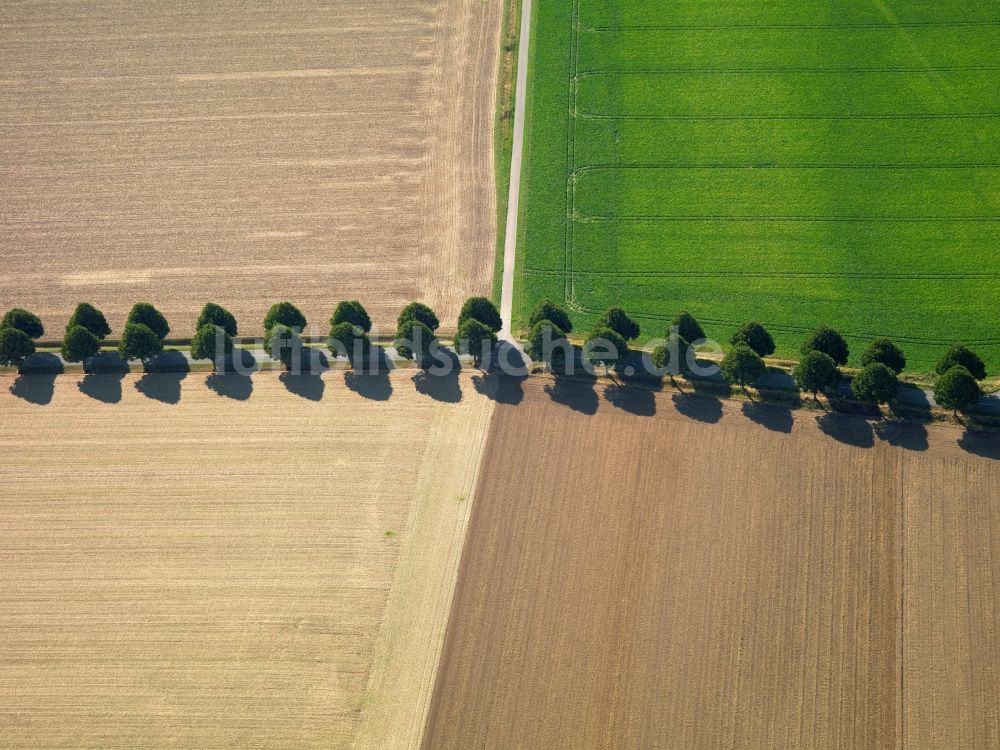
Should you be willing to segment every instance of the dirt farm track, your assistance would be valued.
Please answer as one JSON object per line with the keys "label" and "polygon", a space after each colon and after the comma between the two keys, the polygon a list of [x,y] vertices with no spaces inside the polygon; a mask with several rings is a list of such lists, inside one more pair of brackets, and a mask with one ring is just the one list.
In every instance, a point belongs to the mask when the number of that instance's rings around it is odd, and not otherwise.
{"label": "dirt farm track", "polygon": [[478,748],[995,748],[1000,746],[1000,590],[1000,462],[958,446],[961,433],[947,428],[880,428],[878,437],[863,420],[816,419],[807,413],[754,409],[713,399],[550,385],[530,379],[495,410],[424,746],[427,750]]}
{"label": "dirt farm track", "polygon": [[322,329],[338,299],[359,298],[379,320],[389,321],[404,303],[420,297],[450,323],[465,295],[488,293],[493,266],[495,222],[492,132],[501,3],[450,0],[434,3],[387,0],[300,0],[261,4],[230,0],[157,0],[147,3],[100,0],[84,3],[18,0],[0,7],[0,182],[4,196],[0,204],[0,301],[34,309],[57,336],[76,302],[87,299],[105,310],[117,330],[133,301],[149,300],[164,310],[180,335],[192,328],[199,306],[212,299],[232,309],[249,334],[254,334],[270,302],[290,298]]}

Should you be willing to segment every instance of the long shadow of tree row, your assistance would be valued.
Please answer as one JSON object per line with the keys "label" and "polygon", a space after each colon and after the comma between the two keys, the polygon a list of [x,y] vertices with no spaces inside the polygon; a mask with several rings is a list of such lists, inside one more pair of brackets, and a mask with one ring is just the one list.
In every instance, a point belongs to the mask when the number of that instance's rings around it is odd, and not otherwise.
{"label": "long shadow of tree row", "polygon": [[[834,395],[829,398],[829,409],[816,419],[819,429],[832,440],[863,449],[873,448],[878,440],[909,451],[926,451],[929,446],[927,423],[931,420],[930,404],[910,403],[886,419],[880,411]],[[543,390],[553,402],[586,416],[597,414],[601,401],[638,417],[654,417],[663,381],[645,376],[594,377],[580,367],[573,377],[553,376]],[[732,394],[729,385],[718,376],[699,378],[688,376],[684,382],[674,382],[671,402],[679,415],[707,424],[717,424],[723,417],[723,400]],[[166,404],[178,404],[182,397],[182,382],[190,375],[190,363],[180,352],[167,351],[145,363],[133,387],[146,398]],[[393,396],[393,363],[383,348],[373,345],[371,354],[363,361],[351,362],[350,369],[341,369],[344,386],[364,399],[387,402]],[[124,379],[133,369],[114,352],[103,352],[91,359],[77,386],[82,394],[107,405],[122,401]],[[13,396],[34,404],[47,405],[53,398],[56,378],[65,371],[58,357],[43,353],[31,356],[9,389]],[[230,355],[233,359],[205,378],[205,385],[218,396],[246,402],[254,393],[253,375],[259,370],[255,357],[239,348]],[[803,404],[795,392],[783,391],[771,399],[764,390],[762,398],[742,403],[742,415],[774,433],[789,434],[794,426],[794,411]],[[300,371],[279,373],[279,379],[290,394],[311,401],[322,401],[329,378],[323,376],[334,369],[325,351],[309,348]],[[444,375],[415,367],[411,379],[417,392],[441,403],[458,403],[463,399],[460,361],[452,353],[451,367]],[[504,374],[495,370],[478,371],[469,379],[476,392],[504,405],[519,405],[524,399],[523,383],[528,371],[521,375]],[[964,450],[980,456],[1000,461],[1000,436],[969,428],[958,442]],[[526,366],[516,348],[501,343],[507,371]]]}

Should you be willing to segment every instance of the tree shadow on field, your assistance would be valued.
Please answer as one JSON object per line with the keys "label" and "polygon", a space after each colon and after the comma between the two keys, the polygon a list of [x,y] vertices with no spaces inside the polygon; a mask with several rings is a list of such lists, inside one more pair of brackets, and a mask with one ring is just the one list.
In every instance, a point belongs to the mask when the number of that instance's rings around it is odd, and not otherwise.
{"label": "tree shadow on field", "polygon": [[775,403],[753,402],[747,402],[742,405],[742,412],[747,418],[771,431],[788,434],[793,430],[794,418],[791,409],[786,405]]}
{"label": "tree shadow on field", "polygon": [[60,358],[50,353],[36,353],[24,359],[19,369],[19,374],[9,388],[10,393],[18,398],[37,405],[46,405],[50,403],[53,397],[55,380],[58,375],[64,372],[64,367]]}
{"label": "tree shadow on field", "polygon": [[606,400],[614,406],[634,415],[646,417],[654,416],[656,412],[656,401],[654,391],[647,387],[638,386],[625,382],[608,384],[604,389],[603,394]]}
{"label": "tree shadow on field", "polygon": [[862,417],[829,412],[817,418],[817,423],[821,431],[828,436],[839,442],[856,447],[868,449],[874,447],[874,432],[870,423]]}
{"label": "tree shadow on field", "polygon": [[696,392],[690,393],[674,394],[671,399],[678,412],[684,416],[694,420],[710,424],[718,423],[723,415],[722,401],[711,392]]}
{"label": "tree shadow on field", "polygon": [[249,352],[244,349],[236,348],[219,365],[216,372],[209,375],[205,381],[206,386],[220,396],[236,400],[248,400],[253,392],[253,383],[251,374],[259,370],[259,364],[256,358]]}
{"label": "tree shadow on field", "polygon": [[481,369],[479,374],[472,376],[473,386],[478,393],[500,404],[517,405],[524,399],[523,382],[528,376],[526,362],[518,349],[507,342],[500,342],[491,357],[489,363],[484,362],[485,369]]}
{"label": "tree shadow on field", "polygon": [[917,422],[895,419],[879,421],[874,426],[874,430],[879,439],[893,446],[914,451],[925,451],[929,449],[928,431],[925,425]]}
{"label": "tree shadow on field", "polygon": [[995,460],[1000,460],[1000,434],[966,430],[958,441],[959,446],[964,450],[978,456]]}
{"label": "tree shadow on field", "polygon": [[595,415],[599,407],[599,399],[596,389],[597,378],[589,375],[582,375],[569,378],[556,376],[551,383],[544,386],[544,390],[551,400],[556,403],[588,416]]}
{"label": "tree shadow on field", "polygon": [[173,405],[179,403],[181,396],[181,381],[185,379],[190,371],[190,365],[183,353],[168,349],[145,363],[143,376],[136,382],[135,387],[138,391],[150,399]]}
{"label": "tree shadow on field", "polygon": [[377,401],[386,401],[391,397],[393,390],[388,370],[366,371],[349,370],[344,373],[344,383],[350,390],[367,399]]}
{"label": "tree shadow on field", "polygon": [[441,348],[438,356],[444,360],[432,368],[419,370],[412,378],[416,391],[435,400],[447,403],[456,403],[462,401],[462,393],[459,380],[460,366],[459,359],[454,352]]}
{"label": "tree shadow on field", "polygon": [[319,373],[307,372],[286,372],[279,374],[279,380],[290,393],[311,401],[321,401],[325,391],[325,382]]}
{"label": "tree shadow on field", "polygon": [[209,375],[205,381],[206,386],[220,396],[236,400],[244,401],[249,399],[253,391],[253,382],[251,377],[238,372],[216,372]]}
{"label": "tree shadow on field", "polygon": [[130,370],[128,364],[115,352],[100,352],[84,362],[85,377],[76,384],[79,390],[85,395],[102,403],[113,404],[119,403],[122,398],[122,381],[124,377]]}
{"label": "tree shadow on field", "polygon": [[81,393],[93,399],[104,403],[113,404],[120,402],[122,398],[122,380],[125,374],[124,372],[114,373],[88,373],[76,384]]}

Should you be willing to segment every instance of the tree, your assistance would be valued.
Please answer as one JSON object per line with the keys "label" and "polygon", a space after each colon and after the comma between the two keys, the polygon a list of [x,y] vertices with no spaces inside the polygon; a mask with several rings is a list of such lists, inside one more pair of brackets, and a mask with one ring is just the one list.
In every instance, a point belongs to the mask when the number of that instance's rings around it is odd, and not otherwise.
{"label": "tree", "polygon": [[470,317],[462,320],[458,328],[455,339],[455,346],[459,353],[471,355],[476,368],[481,366],[484,356],[496,346],[498,340],[494,329],[490,326],[476,318]]}
{"label": "tree", "polygon": [[982,359],[973,351],[962,344],[956,344],[948,351],[939,363],[936,370],[938,375],[943,375],[956,366],[964,367],[977,381],[986,378],[986,370]]}
{"label": "tree", "polygon": [[89,331],[101,341],[110,334],[111,330],[103,313],[89,303],[80,303],[70,318],[66,328],[67,332],[77,326],[81,326]]}
{"label": "tree", "polygon": [[21,308],[15,308],[10,310],[5,314],[0,322],[0,329],[7,328],[13,328],[21,331],[33,339],[40,339],[44,334],[44,328],[40,319],[37,315]]}
{"label": "tree", "polygon": [[62,358],[68,362],[83,362],[98,353],[101,347],[101,343],[97,336],[89,329],[81,325],[77,325],[68,329],[64,338],[61,349]]}
{"label": "tree", "polygon": [[734,345],[745,345],[762,357],[769,356],[775,352],[775,343],[770,333],[758,322],[744,322],[731,337],[730,343]]}
{"label": "tree", "polygon": [[265,348],[269,356],[279,361],[289,370],[301,363],[302,342],[301,337],[296,329],[281,323],[275,323],[268,331],[265,340]]}
{"label": "tree", "polygon": [[430,357],[433,347],[437,340],[433,330],[423,322],[414,318],[403,320],[397,330],[395,347],[398,354],[406,360],[416,360],[420,366]]}
{"label": "tree", "polygon": [[686,311],[682,311],[673,319],[671,327],[676,328],[679,336],[687,342],[695,342],[700,341],[706,338],[704,331],[693,315]]}
{"label": "tree", "polygon": [[347,322],[343,322],[332,326],[329,334],[328,347],[334,357],[345,356],[353,366],[359,357],[367,356],[370,349],[370,339],[362,328]]}
{"label": "tree", "polygon": [[288,301],[274,304],[269,310],[264,319],[263,325],[265,331],[270,331],[275,325],[280,325],[300,331],[306,327],[307,322],[305,317],[298,308]]}
{"label": "tree", "polygon": [[195,359],[208,359],[213,361],[213,369],[218,370],[220,365],[225,363],[225,357],[233,351],[234,347],[232,338],[226,329],[218,325],[206,323],[198,329],[191,343],[191,356]]}
{"label": "tree", "polygon": [[801,354],[806,354],[810,351],[819,351],[827,354],[840,366],[846,365],[849,357],[849,348],[847,342],[839,332],[827,326],[819,326],[801,347]]}
{"label": "tree", "polygon": [[133,324],[140,324],[144,325],[152,331],[161,341],[166,338],[170,330],[168,323],[164,315],[159,311],[150,303],[140,302],[134,305],[129,314],[126,320],[126,325]]}
{"label": "tree", "polygon": [[20,365],[23,359],[35,353],[35,344],[32,338],[22,330],[7,326],[9,327],[0,327],[0,365]]}
{"label": "tree", "polygon": [[162,340],[153,330],[143,323],[127,323],[124,328],[118,348],[120,356],[125,360],[136,360],[147,361],[162,352],[163,348]]}
{"label": "tree", "polygon": [[954,414],[960,411],[965,412],[980,400],[982,392],[975,376],[965,367],[961,365],[955,365],[938,378],[934,388],[934,399],[942,407],[952,409]]}
{"label": "tree", "polygon": [[203,308],[196,322],[196,331],[198,331],[206,325],[214,325],[221,328],[231,337],[235,337],[238,332],[236,317],[229,311],[218,304],[209,302]]}
{"label": "tree", "polygon": [[[672,384],[676,381],[673,379],[687,369],[687,359],[691,344],[682,336],[678,334],[669,338],[668,344],[656,347],[651,354],[651,364],[659,370],[666,370]],[[678,327],[676,321],[672,327]]]}
{"label": "tree", "polygon": [[841,374],[834,360],[824,352],[812,351],[803,356],[793,372],[793,376],[796,383],[802,390],[813,394],[814,400],[818,401],[818,392],[831,387],[840,380]]}
{"label": "tree", "polygon": [[397,320],[397,327],[401,326],[408,320],[417,320],[423,324],[432,331],[436,331],[440,324],[439,319],[431,308],[425,304],[418,302],[412,302],[403,309]]}
{"label": "tree", "polygon": [[630,355],[627,342],[624,336],[614,329],[605,327],[596,329],[585,342],[583,349],[583,355],[584,359],[594,365],[603,365],[606,373],[611,369],[619,369],[627,362]]}
{"label": "tree", "polygon": [[857,399],[874,404],[887,404],[896,397],[899,386],[897,374],[885,364],[880,362],[873,362],[865,367],[851,382],[851,390]]}
{"label": "tree", "polygon": [[598,321],[595,326],[595,331],[603,329],[609,329],[615,332],[622,338],[627,341],[635,340],[641,333],[640,326],[620,308],[616,307],[612,307],[605,312]]}
{"label": "tree", "polygon": [[543,362],[554,371],[565,371],[567,349],[569,345],[565,331],[554,322],[547,319],[542,319],[534,324],[529,334],[525,352],[533,361]]}
{"label": "tree", "polygon": [[529,326],[532,328],[542,321],[549,321],[562,331],[565,335],[571,333],[573,329],[573,324],[568,314],[564,308],[558,306],[549,299],[543,299],[534,308],[529,318]]}
{"label": "tree", "polygon": [[483,297],[473,297],[467,299],[461,309],[458,321],[459,329],[463,322],[469,319],[474,319],[488,327],[492,332],[497,333],[502,329],[503,324],[498,310],[491,300]]}
{"label": "tree", "polygon": [[906,363],[905,356],[900,348],[887,338],[876,338],[862,354],[860,362],[863,368],[876,363],[882,363],[898,375],[905,369]]}
{"label": "tree", "polygon": [[730,384],[739,385],[745,392],[747,386],[751,385],[763,375],[766,369],[764,362],[758,352],[745,343],[739,343],[726,354],[720,364],[720,368],[723,376]]}
{"label": "tree", "polygon": [[336,307],[330,322],[332,327],[344,323],[349,323],[361,329],[367,334],[371,329],[372,323],[369,315],[366,310],[360,302],[356,300],[342,301]]}

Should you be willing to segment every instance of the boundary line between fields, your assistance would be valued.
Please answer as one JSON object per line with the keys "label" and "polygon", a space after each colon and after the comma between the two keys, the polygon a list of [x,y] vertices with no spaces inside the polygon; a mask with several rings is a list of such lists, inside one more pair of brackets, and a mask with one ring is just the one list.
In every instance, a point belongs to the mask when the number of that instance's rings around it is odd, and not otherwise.
{"label": "boundary line between fields", "polygon": [[503,324],[499,337],[513,343],[512,327],[513,287],[515,276],[520,191],[522,176],[523,147],[526,113],[526,96],[533,9],[531,0],[522,0],[520,30],[514,103],[514,125],[511,155],[511,164],[504,244],[503,273],[500,312]]}

